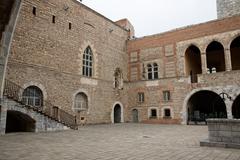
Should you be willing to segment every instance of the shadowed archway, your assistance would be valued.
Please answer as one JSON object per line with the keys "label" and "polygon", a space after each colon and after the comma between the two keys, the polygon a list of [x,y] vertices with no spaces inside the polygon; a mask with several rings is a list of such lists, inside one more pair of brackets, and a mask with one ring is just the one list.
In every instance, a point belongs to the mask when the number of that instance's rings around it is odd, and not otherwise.
{"label": "shadowed archway", "polygon": [[121,123],[121,106],[118,104],[116,104],[114,108],[114,123]]}
{"label": "shadowed archway", "polygon": [[186,75],[191,77],[191,81],[192,83],[196,83],[197,81],[197,74],[201,74],[202,73],[201,60],[201,54],[199,48],[193,45],[192,45],[186,50],[185,57],[185,69]]}
{"label": "shadowed archway", "polygon": [[191,96],[187,104],[188,110],[188,122],[194,121],[193,122],[201,121],[204,121],[204,123],[207,118],[227,118],[227,114],[226,107],[225,103],[219,95],[214,92],[205,90],[204,90],[196,93]]}
{"label": "shadowed archway", "polygon": [[238,119],[240,119],[240,94],[234,101],[232,108],[232,112],[233,118]]}
{"label": "shadowed archway", "polygon": [[240,70],[240,36],[236,38],[232,41],[230,48],[231,52],[231,56],[232,70]]}
{"label": "shadowed archway", "polygon": [[207,66],[209,74],[210,73],[220,72],[225,71],[225,63],[224,48],[222,44],[216,41],[212,41],[214,42],[211,42],[208,46],[206,50],[207,62]]}
{"label": "shadowed archway", "polygon": [[18,111],[7,111],[7,115],[6,128],[6,133],[19,132],[35,132],[35,128],[36,128],[35,124],[35,120],[30,117],[27,115]]}

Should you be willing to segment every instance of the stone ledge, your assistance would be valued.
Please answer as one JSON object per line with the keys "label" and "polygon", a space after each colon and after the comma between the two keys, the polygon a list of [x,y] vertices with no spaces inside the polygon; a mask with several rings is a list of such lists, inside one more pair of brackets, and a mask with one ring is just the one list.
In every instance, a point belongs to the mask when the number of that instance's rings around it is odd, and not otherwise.
{"label": "stone ledge", "polygon": [[240,125],[240,119],[207,119],[207,123],[211,123],[209,124],[214,123],[239,123]]}
{"label": "stone ledge", "polygon": [[219,142],[211,142],[208,140],[203,140],[201,141],[200,142],[200,146],[205,147],[214,147],[225,148],[229,148],[240,149],[240,144],[231,143]]}

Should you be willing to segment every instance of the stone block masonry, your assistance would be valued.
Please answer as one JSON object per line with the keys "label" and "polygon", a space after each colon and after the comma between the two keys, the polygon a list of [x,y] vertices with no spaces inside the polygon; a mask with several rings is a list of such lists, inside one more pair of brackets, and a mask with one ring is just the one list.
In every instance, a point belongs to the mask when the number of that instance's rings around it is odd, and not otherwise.
{"label": "stone block masonry", "polygon": [[217,0],[217,12],[218,18],[224,18],[240,14],[240,1],[238,0]]}
{"label": "stone block masonry", "polygon": [[240,150],[240,120],[235,119],[231,120],[223,119],[209,119],[207,120],[208,124],[209,137],[207,141],[203,141],[199,144],[202,146],[213,146],[229,148],[239,148]]}

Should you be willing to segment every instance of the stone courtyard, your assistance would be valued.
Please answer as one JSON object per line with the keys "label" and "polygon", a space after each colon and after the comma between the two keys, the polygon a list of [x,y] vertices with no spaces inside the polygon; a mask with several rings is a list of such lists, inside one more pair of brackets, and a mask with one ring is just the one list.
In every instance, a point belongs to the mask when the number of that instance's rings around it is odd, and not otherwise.
{"label": "stone courtyard", "polygon": [[111,160],[115,159],[120,160],[168,160],[240,160],[240,150],[231,149],[200,147],[199,145],[199,141],[208,137],[207,126],[164,125],[129,124],[122,124],[112,125],[108,125],[102,125],[86,126],[77,131],[68,130],[70,131],[43,133],[12,133],[0,137],[0,159],[3,160],[79,160],[94,160],[98,159]]}

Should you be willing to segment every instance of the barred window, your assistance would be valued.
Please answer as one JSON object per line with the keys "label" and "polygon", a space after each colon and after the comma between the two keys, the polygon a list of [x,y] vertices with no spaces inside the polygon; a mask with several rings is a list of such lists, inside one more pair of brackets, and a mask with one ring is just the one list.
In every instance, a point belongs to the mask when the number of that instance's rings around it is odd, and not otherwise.
{"label": "barred window", "polygon": [[92,70],[93,66],[92,68],[93,64],[93,56],[91,48],[88,46],[85,50],[83,56],[83,64],[82,73],[83,75],[88,77],[92,77],[93,69]]}
{"label": "barred window", "polygon": [[82,93],[78,93],[75,98],[74,109],[79,111],[80,110],[86,110],[88,107],[88,102],[87,95],[81,92]]}
{"label": "barred window", "polygon": [[38,87],[34,86],[29,86],[31,87],[26,88],[23,93],[22,98],[23,103],[27,104],[28,105],[35,106],[39,107],[43,105],[43,96],[42,92]]}

